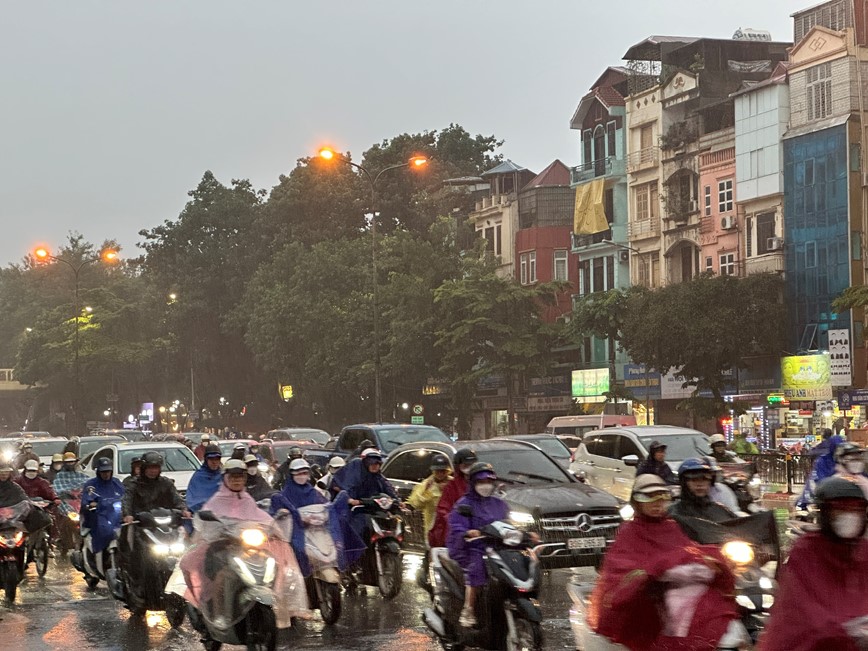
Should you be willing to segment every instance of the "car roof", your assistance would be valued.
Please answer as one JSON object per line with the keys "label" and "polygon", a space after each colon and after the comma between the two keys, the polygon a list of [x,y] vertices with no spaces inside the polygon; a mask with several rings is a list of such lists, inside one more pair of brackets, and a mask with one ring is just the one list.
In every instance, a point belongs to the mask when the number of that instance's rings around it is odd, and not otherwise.
{"label": "car roof", "polygon": [[62,441],[69,442],[69,440],[65,437],[38,437],[36,438],[30,438],[22,439],[23,442],[58,442]]}
{"label": "car roof", "polygon": [[268,444],[274,447],[318,447],[318,444],[316,442],[308,440],[292,440],[288,441],[284,440],[280,440],[278,441],[273,441]]}
{"label": "car roof", "polygon": [[118,448],[127,449],[153,449],[180,448],[189,449],[188,447],[178,442],[169,441],[151,442],[137,441],[139,442],[128,441],[116,444]]}
{"label": "car roof", "polygon": [[320,428],[312,427],[282,427],[280,428],[275,428],[268,431],[271,432],[286,432],[290,433],[299,432],[307,432],[312,431],[328,433],[324,430]]}
{"label": "car roof", "polygon": [[496,438],[476,441],[457,441],[453,443],[449,443],[438,441],[420,441],[403,444],[394,449],[389,455],[389,460],[401,452],[417,449],[432,449],[448,455],[450,459],[458,449],[471,448],[475,451],[486,450],[515,449],[539,449],[530,442],[510,439]]}
{"label": "car roof", "polygon": [[508,438],[513,439],[522,440],[551,439],[555,439],[560,438],[556,435],[545,433],[535,433],[533,434],[522,434],[512,435]]}
{"label": "car roof", "polygon": [[356,424],[343,426],[342,430],[359,427],[374,429],[388,428],[392,429],[397,427],[400,428],[414,429],[419,428],[424,428],[441,429],[437,427],[429,424],[392,423],[360,423]]}
{"label": "car roof", "polygon": [[622,431],[630,432],[638,436],[648,436],[661,437],[690,434],[698,434],[704,436],[709,436],[698,430],[679,426],[661,425],[645,425],[643,426],[625,426],[611,427],[586,433],[586,435],[602,433],[612,433]]}

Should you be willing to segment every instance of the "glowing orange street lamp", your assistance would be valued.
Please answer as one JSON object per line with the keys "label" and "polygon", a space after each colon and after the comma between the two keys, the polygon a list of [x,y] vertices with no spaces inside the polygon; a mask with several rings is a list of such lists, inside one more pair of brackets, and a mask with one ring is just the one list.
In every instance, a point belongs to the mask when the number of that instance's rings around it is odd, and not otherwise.
{"label": "glowing orange street lamp", "polygon": [[330,147],[321,147],[318,152],[318,156],[327,162],[337,159],[360,171],[369,184],[371,196],[370,202],[371,218],[372,252],[373,296],[374,372],[375,377],[374,398],[375,422],[382,422],[381,404],[380,347],[378,293],[377,256],[377,225],[378,213],[376,209],[377,203],[377,185],[379,180],[384,173],[398,169],[407,168],[419,170],[425,167],[430,160],[424,156],[413,156],[406,162],[386,167],[380,170],[374,175],[362,165],[354,162]]}

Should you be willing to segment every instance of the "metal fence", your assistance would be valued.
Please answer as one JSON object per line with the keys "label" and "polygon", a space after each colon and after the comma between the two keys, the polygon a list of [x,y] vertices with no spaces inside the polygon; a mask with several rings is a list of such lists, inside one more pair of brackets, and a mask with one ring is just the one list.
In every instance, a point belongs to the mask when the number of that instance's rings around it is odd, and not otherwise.
{"label": "metal fence", "polygon": [[757,472],[763,483],[770,484],[786,485],[791,490],[793,484],[804,484],[810,475],[813,459],[807,455],[790,455],[773,452],[775,453],[751,454],[740,454],[739,456],[748,462],[756,464]]}

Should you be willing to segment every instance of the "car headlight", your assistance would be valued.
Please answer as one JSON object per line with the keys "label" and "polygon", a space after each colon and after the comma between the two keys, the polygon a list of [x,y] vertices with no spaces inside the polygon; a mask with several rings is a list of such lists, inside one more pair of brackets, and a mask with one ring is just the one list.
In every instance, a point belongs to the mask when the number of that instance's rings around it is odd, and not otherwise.
{"label": "car headlight", "polygon": [[745,565],[751,563],[754,559],[754,551],[750,544],[743,541],[729,541],[722,546],[721,553],[732,562],[738,565]]}
{"label": "car headlight", "polygon": [[625,521],[632,520],[635,514],[634,508],[629,504],[625,504],[620,507],[619,511],[621,518]]}
{"label": "car headlight", "polygon": [[80,518],[79,513],[72,511],[68,514],[68,518],[73,522],[78,522]]}
{"label": "car headlight", "polygon": [[251,547],[259,547],[266,543],[267,537],[260,529],[246,529],[241,531],[241,539],[244,545]]}
{"label": "car headlight", "polygon": [[527,512],[521,511],[510,511],[509,515],[509,519],[517,525],[529,525],[534,523],[535,519],[533,514]]}

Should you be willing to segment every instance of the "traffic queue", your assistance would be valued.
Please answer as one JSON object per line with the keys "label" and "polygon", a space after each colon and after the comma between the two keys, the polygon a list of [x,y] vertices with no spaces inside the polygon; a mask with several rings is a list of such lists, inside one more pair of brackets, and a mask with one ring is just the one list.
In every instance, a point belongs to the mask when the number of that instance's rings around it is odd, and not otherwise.
{"label": "traffic queue", "polygon": [[[513,523],[496,468],[478,458],[470,442],[451,457],[433,456],[429,474],[404,502],[382,472],[384,454],[364,441],[348,461],[336,456],[322,473],[305,459],[301,448],[291,449],[270,487],[263,480],[255,448],[241,446],[225,459],[218,444],[208,441],[201,450],[202,462],[182,494],[163,472],[165,461],[160,451],[151,450],[130,462],[130,476],[121,483],[110,458],[97,458],[94,478],[81,471],[75,452],[64,452],[50,477],[35,460],[19,456],[20,468],[7,461],[0,462],[0,586],[11,603],[31,561],[41,577],[53,555],[66,553],[92,589],[105,580],[111,594],[137,617],[149,610],[162,610],[173,627],[181,626],[187,615],[207,650],[238,643],[250,649],[276,649],[278,631],[318,613],[327,626],[339,621],[343,595],[374,585],[385,600],[401,593],[404,521],[410,509],[420,510],[429,545],[419,582],[432,597],[421,618],[445,649],[543,649],[543,615],[538,602],[543,569],[537,554],[541,537]],[[859,650],[868,646],[868,496],[864,449],[844,442],[833,450],[833,475],[816,478],[810,495],[816,521],[801,528],[785,563],[774,514],[758,507],[746,514],[722,504],[715,490],[721,472],[713,456],[687,458],[674,473],[665,463],[666,445],[651,444],[651,457],[639,466],[629,494],[632,517],[621,525],[602,561],[596,583],[589,591],[569,585],[576,647],[590,651],[664,649]]]}

